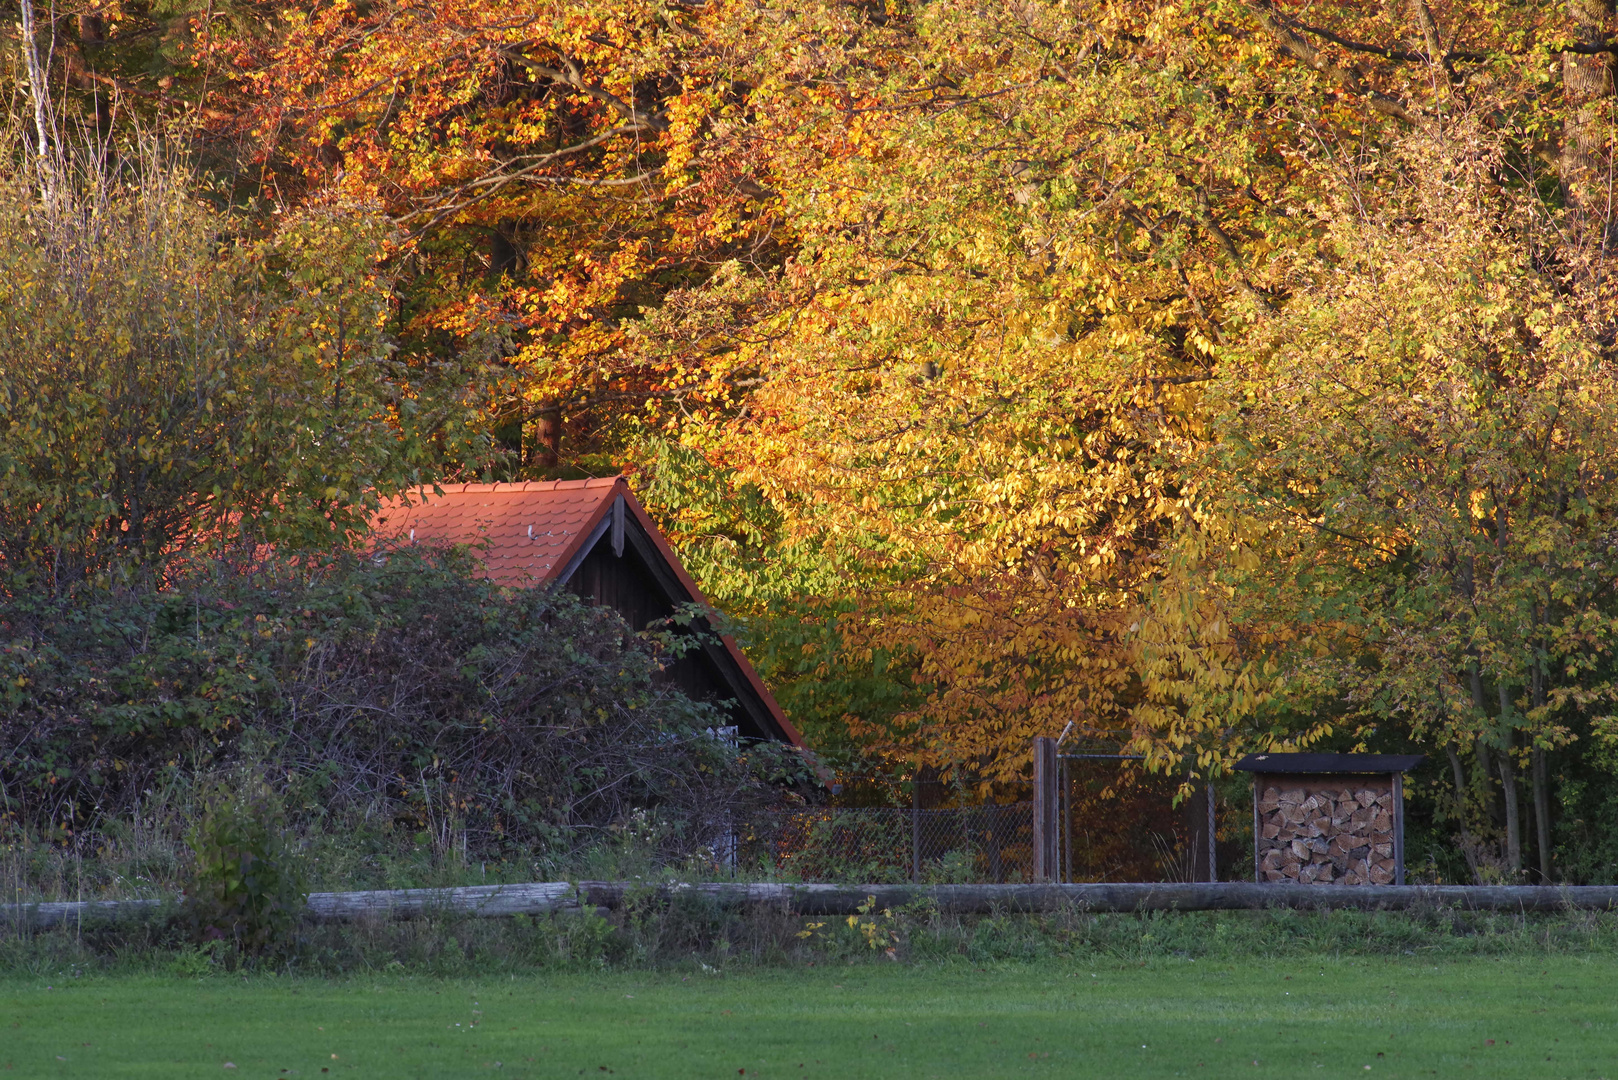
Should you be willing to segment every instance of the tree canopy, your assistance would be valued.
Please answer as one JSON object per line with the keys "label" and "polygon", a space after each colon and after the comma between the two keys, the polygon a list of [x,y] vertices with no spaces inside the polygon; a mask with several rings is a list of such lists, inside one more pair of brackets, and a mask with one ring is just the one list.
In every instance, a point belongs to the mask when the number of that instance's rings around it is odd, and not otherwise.
{"label": "tree canopy", "polygon": [[[1241,752],[1278,746],[1422,746],[1452,766],[1447,808],[1478,870],[1489,842],[1510,874],[1524,863],[1518,776],[1531,786],[1540,873],[1549,874],[1550,753],[1600,761],[1612,729],[1613,279],[1610,271],[1614,15],[1604,0],[1420,0],[1377,6],[1329,0],[1212,0],[1208,3],[916,0],[366,4],[324,0],[311,5],[100,5],[36,12],[18,48],[17,85],[110,140],[138,125],[182,144],[240,221],[243,266],[340,263],[345,300],[287,277],[286,325],[325,328],[277,352],[334,372],[329,318],[307,305],[357,303],[377,378],[349,406],[389,442],[386,468],[357,450],[330,484],[295,463],[263,489],[356,501],[409,473],[504,479],[638,470],[646,497],[709,594],[738,619],[796,721],[821,745],[955,778],[983,793],[1025,775],[1029,737],[1060,733],[1145,754],[1148,767],[1193,777],[1222,774]],[[299,238],[352,229],[353,243]]]}

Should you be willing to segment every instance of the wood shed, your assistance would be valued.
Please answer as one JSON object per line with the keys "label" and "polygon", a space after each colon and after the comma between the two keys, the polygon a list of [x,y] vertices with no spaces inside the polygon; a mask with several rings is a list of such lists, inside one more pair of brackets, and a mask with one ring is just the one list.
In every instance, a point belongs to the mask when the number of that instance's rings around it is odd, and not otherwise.
{"label": "wood shed", "polygon": [[1248,754],[1234,768],[1253,774],[1255,877],[1258,882],[1347,885],[1404,884],[1404,820],[1402,775],[1424,759],[1424,755],[1293,753]]}
{"label": "wood shed", "polygon": [[[377,536],[386,542],[467,545],[486,576],[509,587],[566,587],[591,603],[615,608],[636,631],[672,615],[684,604],[708,608],[707,600],[622,476],[588,480],[446,485],[420,488],[383,502],[372,522]],[[691,630],[702,635],[702,645],[670,664],[661,677],[695,699],[720,704],[742,739],[779,741],[803,748],[802,739],[731,636],[713,633],[706,620],[698,618]]]}

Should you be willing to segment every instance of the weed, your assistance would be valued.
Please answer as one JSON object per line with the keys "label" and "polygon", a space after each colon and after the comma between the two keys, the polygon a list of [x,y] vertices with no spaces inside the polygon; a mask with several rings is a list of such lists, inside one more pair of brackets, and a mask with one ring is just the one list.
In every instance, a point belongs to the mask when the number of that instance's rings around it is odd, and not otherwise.
{"label": "weed", "polygon": [[295,860],[282,841],[282,817],[278,802],[261,786],[246,797],[219,788],[188,839],[194,858],[192,879],[186,893],[185,920],[194,939],[200,943],[229,942],[236,951],[252,956],[282,952],[292,945],[307,896]]}

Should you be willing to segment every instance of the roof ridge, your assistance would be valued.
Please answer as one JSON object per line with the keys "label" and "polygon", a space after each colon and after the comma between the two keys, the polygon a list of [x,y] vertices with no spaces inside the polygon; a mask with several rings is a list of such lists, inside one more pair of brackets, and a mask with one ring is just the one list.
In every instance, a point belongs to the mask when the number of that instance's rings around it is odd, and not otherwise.
{"label": "roof ridge", "polygon": [[537,491],[581,490],[614,486],[621,481],[627,483],[628,477],[621,474],[613,477],[600,477],[572,480],[527,481],[511,482],[446,484],[421,484],[409,490],[430,497],[435,486],[442,490],[444,494],[461,493],[495,493]]}

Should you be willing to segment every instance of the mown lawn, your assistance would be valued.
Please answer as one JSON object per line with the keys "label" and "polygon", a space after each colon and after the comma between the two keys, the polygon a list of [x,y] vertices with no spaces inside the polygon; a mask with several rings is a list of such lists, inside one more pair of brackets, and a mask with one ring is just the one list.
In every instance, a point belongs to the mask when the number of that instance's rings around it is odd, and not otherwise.
{"label": "mown lawn", "polygon": [[623,1077],[1269,1076],[1618,1077],[1618,957],[1538,959],[1190,961],[1162,960],[1134,967],[1046,962],[989,967],[873,965],[750,970],[739,973],[579,973],[468,981],[396,977],[342,980],[218,976],[189,980],[148,976],[0,982],[0,1076],[308,1078],[616,1075]]}

